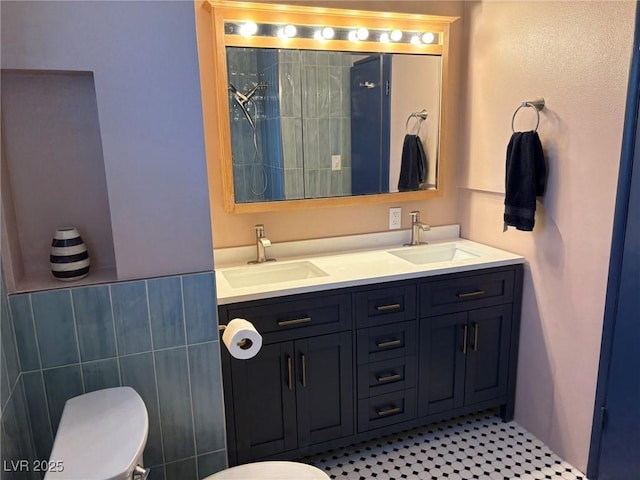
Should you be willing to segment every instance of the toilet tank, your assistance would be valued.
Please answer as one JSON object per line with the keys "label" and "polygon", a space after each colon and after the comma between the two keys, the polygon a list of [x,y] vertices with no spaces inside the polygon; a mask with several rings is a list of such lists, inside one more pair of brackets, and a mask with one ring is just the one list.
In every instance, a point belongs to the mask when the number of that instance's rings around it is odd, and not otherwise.
{"label": "toilet tank", "polygon": [[49,461],[50,469],[45,475],[45,480],[127,480],[132,478],[132,472],[141,461],[148,434],[148,414],[142,398],[131,387],[118,387],[96,391],[72,398],[66,402],[57,432]]}

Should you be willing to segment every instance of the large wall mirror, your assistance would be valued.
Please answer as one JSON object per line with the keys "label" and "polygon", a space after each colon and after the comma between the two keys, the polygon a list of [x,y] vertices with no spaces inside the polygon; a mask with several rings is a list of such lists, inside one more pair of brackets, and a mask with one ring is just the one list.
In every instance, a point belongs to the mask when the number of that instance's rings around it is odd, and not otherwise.
{"label": "large wall mirror", "polygon": [[446,115],[442,107],[446,97],[448,27],[455,18],[221,1],[212,1],[208,5],[211,10],[214,40],[219,143],[225,205],[227,212],[258,212],[320,206],[410,200],[440,195],[440,171],[447,158],[441,136],[446,127]]}

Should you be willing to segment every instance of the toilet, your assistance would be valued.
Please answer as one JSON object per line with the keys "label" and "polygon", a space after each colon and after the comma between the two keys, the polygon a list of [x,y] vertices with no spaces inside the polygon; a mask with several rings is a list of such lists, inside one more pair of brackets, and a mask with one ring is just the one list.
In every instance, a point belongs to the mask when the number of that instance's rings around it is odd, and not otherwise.
{"label": "toilet", "polygon": [[301,480],[328,480],[331,478],[321,470],[313,466],[297,462],[281,461],[263,461],[236,466],[214,474],[203,479],[204,480]]}
{"label": "toilet", "polygon": [[117,387],[92,392],[69,399],[65,405],[51,452],[45,480],[143,480],[149,472],[142,467],[142,455],[147,440],[148,428],[148,414],[142,398],[131,387]]}
{"label": "toilet", "polygon": [[[141,397],[130,387],[117,387],[92,392],[69,399],[65,405],[55,439],[45,480],[145,480],[150,470],[144,468],[142,456],[147,439],[149,425],[146,407]],[[237,466],[208,476],[204,480],[329,480],[329,476],[317,468],[303,463],[280,461],[266,461]]]}

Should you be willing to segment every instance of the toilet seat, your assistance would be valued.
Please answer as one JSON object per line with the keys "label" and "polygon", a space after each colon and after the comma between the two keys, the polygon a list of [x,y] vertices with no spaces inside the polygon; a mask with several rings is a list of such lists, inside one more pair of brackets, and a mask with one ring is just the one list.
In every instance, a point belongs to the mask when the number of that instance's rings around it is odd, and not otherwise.
{"label": "toilet seat", "polygon": [[263,462],[258,462],[241,465],[224,470],[203,479],[204,480],[328,480],[331,478],[321,470],[316,467],[302,463],[285,461],[267,461]]}

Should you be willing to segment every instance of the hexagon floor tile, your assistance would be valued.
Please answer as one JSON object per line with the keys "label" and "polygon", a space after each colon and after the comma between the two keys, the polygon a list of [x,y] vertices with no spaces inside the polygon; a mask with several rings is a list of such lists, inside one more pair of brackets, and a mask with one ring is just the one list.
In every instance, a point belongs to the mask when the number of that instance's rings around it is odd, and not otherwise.
{"label": "hexagon floor tile", "polygon": [[477,479],[482,480],[534,480],[587,480],[585,475],[553,453],[546,445],[513,421],[505,423],[492,410],[435,424],[376,440],[339,449],[304,459],[305,463],[311,463],[326,472],[334,480],[388,480],[392,479],[445,480]]}

